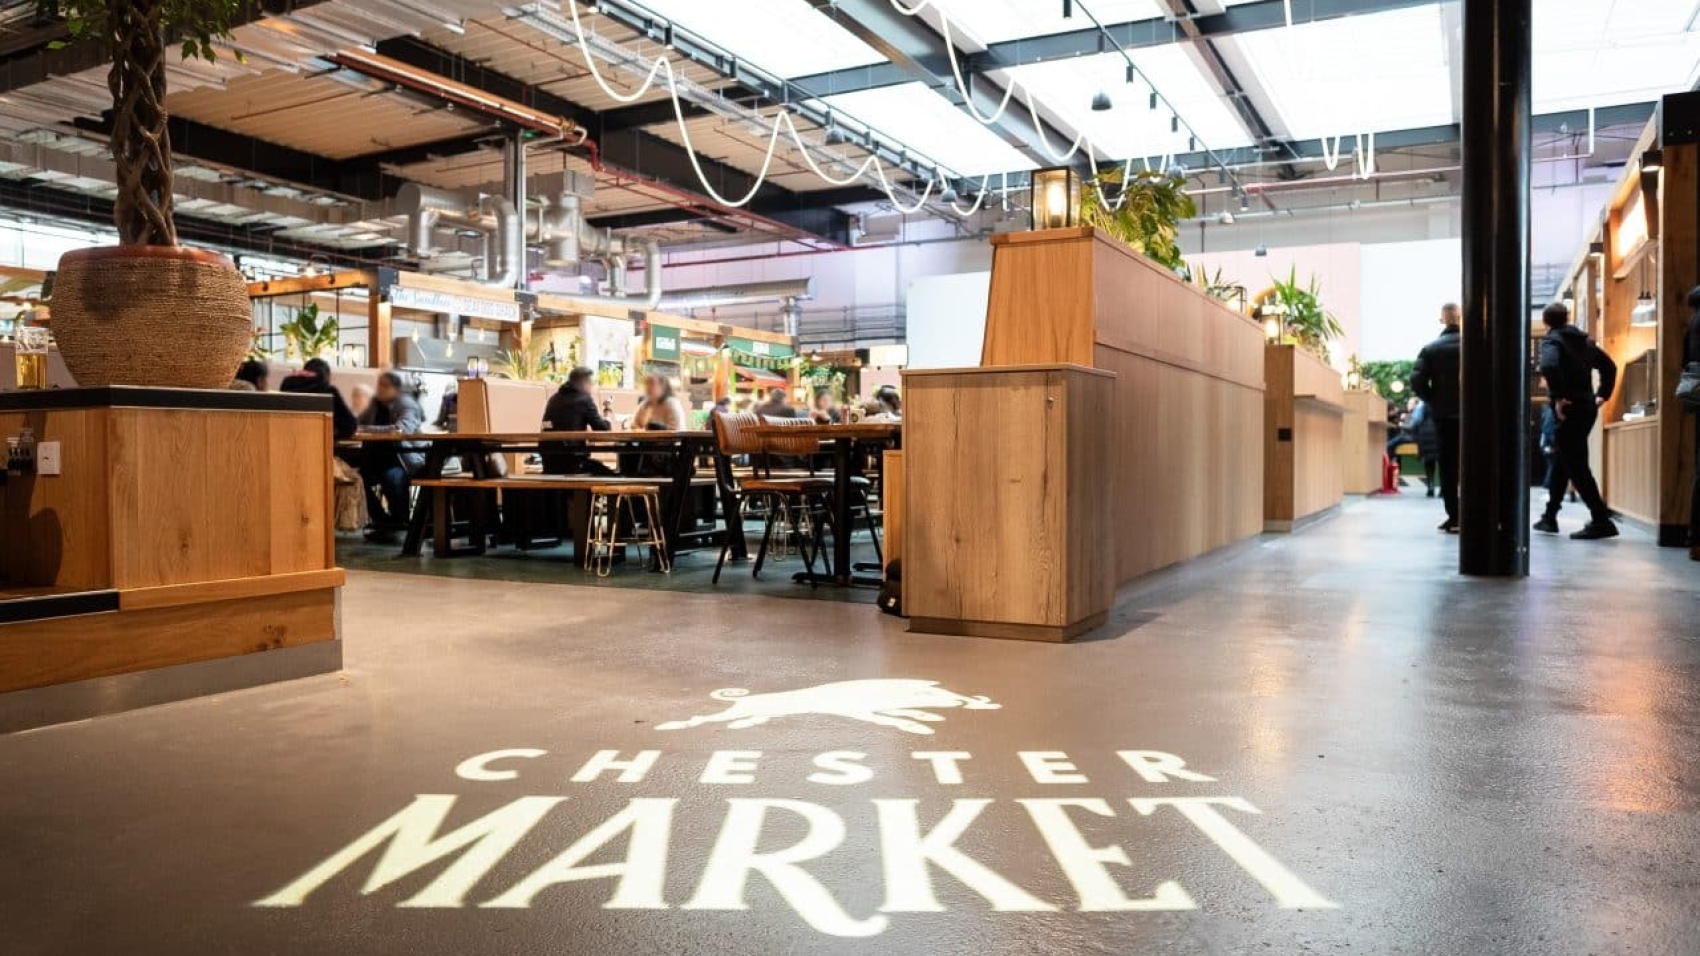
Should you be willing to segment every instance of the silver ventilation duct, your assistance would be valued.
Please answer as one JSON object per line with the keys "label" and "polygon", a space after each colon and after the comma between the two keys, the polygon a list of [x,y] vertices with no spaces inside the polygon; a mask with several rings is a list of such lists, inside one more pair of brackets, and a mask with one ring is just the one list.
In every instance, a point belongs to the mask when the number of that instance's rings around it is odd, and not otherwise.
{"label": "silver ventilation duct", "polygon": [[[601,262],[609,277],[610,295],[571,295],[574,301],[606,305],[624,310],[657,308],[662,299],[662,264],[659,244],[653,240],[622,236],[592,227],[583,217],[583,177],[569,176],[562,180],[557,191],[541,193],[541,207],[535,217],[520,212],[524,189],[514,184],[524,177],[524,158],[510,145],[504,155],[504,184],[500,194],[476,196],[408,183],[397,193],[397,209],[406,215],[408,252],[425,263],[441,254],[434,241],[437,228],[468,229],[483,235],[486,285],[517,288],[525,278],[527,242],[542,246],[546,264],[560,268],[588,260]],[[642,252],[645,287],[642,295],[628,293],[629,254]]]}
{"label": "silver ventilation duct", "polygon": [[796,279],[723,286],[675,290],[661,297],[659,308],[663,311],[682,312],[697,309],[769,302],[780,302],[795,305],[791,300],[799,301],[812,299],[812,276]]}

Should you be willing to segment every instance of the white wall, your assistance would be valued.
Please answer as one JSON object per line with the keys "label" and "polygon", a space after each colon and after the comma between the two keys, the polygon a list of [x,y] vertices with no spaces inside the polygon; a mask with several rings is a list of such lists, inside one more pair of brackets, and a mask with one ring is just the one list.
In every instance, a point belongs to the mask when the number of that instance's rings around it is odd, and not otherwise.
{"label": "white wall", "polygon": [[1362,247],[1361,315],[1363,340],[1359,354],[1364,361],[1413,359],[1419,349],[1438,334],[1440,327],[1438,319],[1442,304],[1459,301],[1461,284],[1461,242],[1457,239],[1434,240],[1366,245]]}
{"label": "white wall", "polygon": [[907,301],[909,368],[954,368],[979,366],[989,299],[990,275],[988,271],[916,279],[909,286]]}

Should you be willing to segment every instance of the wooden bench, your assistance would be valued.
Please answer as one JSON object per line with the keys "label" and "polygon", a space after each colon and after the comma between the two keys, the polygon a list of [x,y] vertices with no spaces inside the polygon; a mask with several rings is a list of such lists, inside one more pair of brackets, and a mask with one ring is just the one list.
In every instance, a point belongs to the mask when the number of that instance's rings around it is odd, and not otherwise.
{"label": "wooden bench", "polygon": [[[575,562],[587,568],[590,530],[590,501],[595,488],[610,486],[668,485],[667,479],[584,475],[514,475],[486,478],[468,476],[414,480],[413,486],[431,494],[430,508],[433,522],[433,551],[437,558],[486,554],[489,518],[484,495],[475,496],[469,526],[469,545],[459,548],[452,544],[453,521],[448,496],[457,491],[488,492],[511,491],[561,491],[569,494],[569,522],[572,528]],[[714,488],[714,478],[697,476],[690,479],[691,488]],[[670,548],[676,544],[670,531]]]}

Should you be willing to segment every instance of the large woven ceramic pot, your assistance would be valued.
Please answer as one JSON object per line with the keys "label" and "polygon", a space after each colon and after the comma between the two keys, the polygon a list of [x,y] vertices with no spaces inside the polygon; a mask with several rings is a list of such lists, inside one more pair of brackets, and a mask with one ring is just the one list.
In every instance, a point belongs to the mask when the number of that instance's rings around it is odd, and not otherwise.
{"label": "large woven ceramic pot", "polygon": [[253,318],[246,282],[233,263],[224,256],[200,250],[161,246],[122,246],[70,251],[60,259],[50,302],[52,331],[67,367],[79,386],[134,385],[189,388],[227,389],[251,344]]}

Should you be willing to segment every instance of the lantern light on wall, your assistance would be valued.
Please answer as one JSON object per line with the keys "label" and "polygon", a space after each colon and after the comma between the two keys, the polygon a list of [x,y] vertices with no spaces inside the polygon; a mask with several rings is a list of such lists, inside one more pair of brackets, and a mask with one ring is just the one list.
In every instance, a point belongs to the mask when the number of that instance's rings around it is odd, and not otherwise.
{"label": "lantern light on wall", "polygon": [[1078,226],[1080,222],[1081,194],[1081,181],[1076,171],[1068,167],[1053,167],[1034,171],[1031,177],[1030,194],[1031,226],[1033,230],[1057,229]]}

